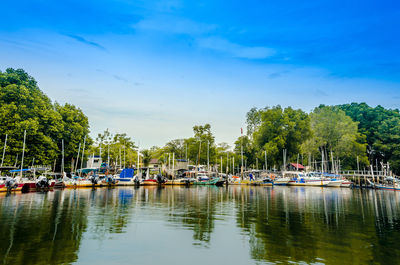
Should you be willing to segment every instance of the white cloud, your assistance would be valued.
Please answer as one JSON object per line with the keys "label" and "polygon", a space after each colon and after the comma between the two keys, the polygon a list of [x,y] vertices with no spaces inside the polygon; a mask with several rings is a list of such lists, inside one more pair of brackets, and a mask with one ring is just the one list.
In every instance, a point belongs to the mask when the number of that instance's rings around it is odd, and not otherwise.
{"label": "white cloud", "polygon": [[234,43],[222,38],[218,37],[208,37],[206,38],[199,38],[197,41],[198,46],[202,48],[213,50],[227,54],[233,57],[251,59],[262,59],[267,58],[272,56],[276,53],[274,49],[266,47],[258,46],[252,47],[241,45]]}

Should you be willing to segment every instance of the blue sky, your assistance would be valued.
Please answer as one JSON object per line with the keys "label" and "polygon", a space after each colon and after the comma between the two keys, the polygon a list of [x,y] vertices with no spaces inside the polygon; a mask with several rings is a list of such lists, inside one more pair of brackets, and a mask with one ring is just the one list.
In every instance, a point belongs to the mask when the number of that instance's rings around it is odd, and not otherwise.
{"label": "blue sky", "polygon": [[114,132],[126,132],[142,146],[163,145],[167,140],[192,136],[192,125],[211,123],[217,142],[233,143],[240,133],[240,127],[245,127],[245,114],[253,106],[260,107],[278,105],[291,106],[309,111],[320,104],[337,104],[353,102],[365,102],[374,106],[378,104],[391,108],[400,108],[400,4],[396,1],[173,1],[74,1],[14,1],[4,0],[2,4],[2,22],[0,26],[0,69],[4,70],[8,67],[23,68],[36,78],[42,90],[54,100],[61,103],[69,102],[79,106],[89,117],[93,135],[107,128]]}

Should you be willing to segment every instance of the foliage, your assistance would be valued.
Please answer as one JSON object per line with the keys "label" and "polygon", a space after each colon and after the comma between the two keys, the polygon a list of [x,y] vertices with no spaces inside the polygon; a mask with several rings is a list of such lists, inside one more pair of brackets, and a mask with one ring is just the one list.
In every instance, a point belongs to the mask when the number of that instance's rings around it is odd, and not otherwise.
{"label": "foliage", "polygon": [[378,163],[383,162],[389,162],[396,173],[400,173],[400,114],[398,109],[386,109],[379,105],[374,108],[369,106],[365,103],[353,103],[336,106],[342,110],[355,121],[358,122],[358,128],[360,132],[366,136],[367,148],[367,152],[370,162],[374,164],[378,161]]}
{"label": "foliage", "polygon": [[[278,165],[282,164],[283,158],[282,154],[284,149],[287,149],[287,154],[293,158],[300,152],[300,145],[311,136],[310,120],[307,114],[300,109],[296,110],[289,107],[282,109],[279,105],[271,108],[266,108],[261,111],[261,123],[254,133],[254,151],[259,159],[262,161],[264,151],[268,153],[268,158],[272,164]],[[254,157],[252,163],[254,166]]]}
{"label": "foliage", "polygon": [[142,160],[143,158],[143,163],[144,167],[148,167],[151,159],[152,158],[151,153],[152,152],[148,149],[144,149],[146,150],[142,150],[141,153],[143,155]]}
{"label": "foliage", "polygon": [[137,147],[130,137],[128,137],[126,133],[116,133],[113,135],[108,128],[102,133],[98,134],[96,139],[97,145],[92,148],[91,152],[95,154],[100,154],[100,146],[101,148],[101,156],[103,161],[110,161],[110,165],[113,165],[119,167],[121,166],[130,167],[137,164]]}
{"label": "foliage", "polygon": [[[39,88],[34,78],[28,75],[24,70],[20,69],[16,70],[9,68],[4,73],[0,71],[0,132],[2,142],[7,133],[8,135],[7,147],[4,165],[20,164],[16,159],[17,155],[21,158],[24,130],[27,131],[25,155],[25,165],[31,164],[34,158],[36,164],[43,164],[52,165],[56,159],[61,160],[61,142],[64,138],[66,156],[65,162],[72,158],[72,154],[76,152],[77,141],[89,133],[89,127],[87,118],[80,110],[69,104],[62,106],[58,104],[53,105],[51,101]],[[90,137],[87,142],[90,144]]]}
{"label": "foliage", "polygon": [[322,158],[321,151],[324,155],[324,160],[328,160],[331,155],[341,160],[341,164],[343,169],[357,168],[355,162],[358,156],[361,164],[365,166],[368,165],[368,159],[366,155],[366,150],[365,137],[358,132],[357,122],[355,122],[341,110],[334,107],[324,106],[322,105],[315,109],[310,115],[312,133],[312,137],[303,143],[302,148],[304,153]]}
{"label": "foliage", "polygon": [[214,161],[216,153],[215,148],[215,138],[211,131],[211,126],[208,124],[203,125],[205,126],[199,125],[193,127],[194,137],[189,138],[184,140],[187,147],[188,160],[195,164],[200,164],[207,165],[207,154],[209,154],[209,160],[211,164],[213,160]]}

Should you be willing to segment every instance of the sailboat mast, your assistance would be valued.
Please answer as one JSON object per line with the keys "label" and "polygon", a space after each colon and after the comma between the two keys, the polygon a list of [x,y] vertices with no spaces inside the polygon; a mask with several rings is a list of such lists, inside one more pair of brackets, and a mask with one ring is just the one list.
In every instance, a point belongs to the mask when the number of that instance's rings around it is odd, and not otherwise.
{"label": "sailboat mast", "polygon": [[243,142],[242,144],[243,140],[243,130],[241,127],[241,179],[243,179]]}
{"label": "sailboat mast", "polygon": [[76,173],[78,166],[79,157],[81,145],[81,143],[79,143],[78,151],[76,163],[75,161],[75,168],[74,169],[75,173]]}
{"label": "sailboat mast", "polygon": [[207,141],[207,168],[208,174],[210,170],[209,161],[209,141]]}
{"label": "sailboat mast", "polygon": [[85,134],[84,140],[82,152],[81,166],[81,170],[79,174],[80,177],[81,175],[83,164],[84,155],[85,147],[86,140],[86,136]]}
{"label": "sailboat mast", "polygon": [[4,146],[3,151],[1,165],[2,168],[4,160],[5,156],[5,152],[7,143],[7,140],[8,134],[6,134]]}
{"label": "sailboat mast", "polygon": [[23,149],[22,153],[21,166],[20,176],[22,179],[22,173],[24,158],[25,147],[26,139],[26,130],[24,130],[24,134]]}
{"label": "sailboat mast", "polygon": [[61,170],[62,176],[64,173],[64,141],[62,138],[62,157]]}
{"label": "sailboat mast", "polygon": [[109,168],[110,165],[110,145],[108,142],[108,149],[107,162]]}

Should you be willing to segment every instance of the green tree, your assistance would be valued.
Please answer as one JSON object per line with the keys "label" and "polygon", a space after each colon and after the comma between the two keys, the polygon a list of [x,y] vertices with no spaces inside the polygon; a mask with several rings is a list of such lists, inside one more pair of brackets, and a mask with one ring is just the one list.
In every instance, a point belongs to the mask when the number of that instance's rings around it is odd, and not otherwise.
{"label": "green tree", "polygon": [[282,149],[286,149],[290,159],[294,159],[300,151],[300,145],[311,136],[310,121],[307,113],[299,109],[295,110],[290,107],[283,109],[279,105],[271,108],[265,108],[261,113],[261,123],[254,133],[254,148],[258,158],[262,160],[262,154],[265,150],[268,154],[268,158],[271,163],[278,165],[283,163]]}
{"label": "green tree", "polygon": [[[59,169],[61,157],[61,142],[64,138],[66,159],[65,164],[68,169],[68,160],[73,158],[72,154],[76,154],[79,140],[83,141],[83,137],[89,133],[89,125],[86,117],[80,110],[69,104],[62,106],[58,104],[52,104],[51,100],[40,90],[34,78],[30,76],[22,69],[13,69],[9,68],[4,73],[0,71],[0,129],[1,141],[3,142],[5,135],[8,134],[7,148],[6,152],[5,163],[9,165],[15,164],[17,154],[21,158],[24,130],[28,131],[27,132],[25,154],[25,165],[31,164],[34,158],[36,164],[41,164],[52,165],[56,161]],[[90,138],[88,138],[86,143],[91,144]]]}
{"label": "green tree", "polygon": [[[55,102],[55,108],[57,112],[61,115],[62,123],[62,128],[63,128],[58,137],[64,140],[64,154],[65,168],[67,171],[71,169],[72,165],[71,166],[72,162],[76,160],[77,154],[79,148],[79,144],[81,144],[82,151],[83,142],[86,135],[85,149],[89,151],[89,147],[93,144],[93,140],[89,136],[89,122],[87,117],[82,111],[82,110],[68,103],[63,106]],[[59,139],[58,142],[59,150],[61,150],[61,143]],[[85,152],[84,161],[86,159],[88,152]],[[61,154],[59,154],[59,162],[61,159]],[[81,153],[80,158],[81,160]]]}
{"label": "green tree", "polygon": [[310,115],[312,133],[312,137],[302,144],[302,149],[304,153],[311,154],[321,158],[321,152],[324,153],[325,160],[331,160],[329,156],[333,155],[336,161],[338,157],[341,161],[341,164],[344,169],[351,169],[356,167],[357,155],[362,165],[368,165],[368,159],[366,155],[366,149],[365,136],[364,136],[358,132],[358,123],[354,121],[341,110],[334,107],[324,106],[322,105],[314,110]]}
{"label": "green tree", "polygon": [[261,123],[261,117],[263,110],[264,109],[258,109],[255,107],[253,107],[247,112],[246,117],[247,131],[247,135],[251,137],[256,130],[257,130]]}
{"label": "green tree", "polygon": [[143,163],[144,167],[148,167],[151,159],[152,158],[151,153],[152,152],[148,149],[144,149],[146,150],[142,150],[141,152],[143,156],[142,159],[143,159]]}
{"label": "green tree", "polygon": [[379,105],[374,108],[369,106],[365,103],[352,103],[337,106],[335,107],[342,110],[355,121],[358,122],[359,131],[366,136],[367,148],[367,152],[370,162],[374,164],[382,162],[389,162],[395,173],[400,174],[400,155],[398,150],[400,150],[400,113],[398,109],[386,109]]}
{"label": "green tree", "polygon": [[211,165],[213,160],[214,161],[216,153],[215,148],[215,138],[211,131],[211,127],[208,123],[203,126],[199,125],[193,127],[194,137],[189,138],[184,140],[188,150],[188,159],[192,162],[196,164],[203,164],[203,165],[207,164],[207,153],[209,153],[209,160]]}
{"label": "green tree", "polygon": [[179,158],[181,159],[185,158],[186,154],[186,144],[184,139],[177,139],[169,141],[164,147],[164,150],[162,150],[166,153],[173,153],[175,154],[175,158]]}

